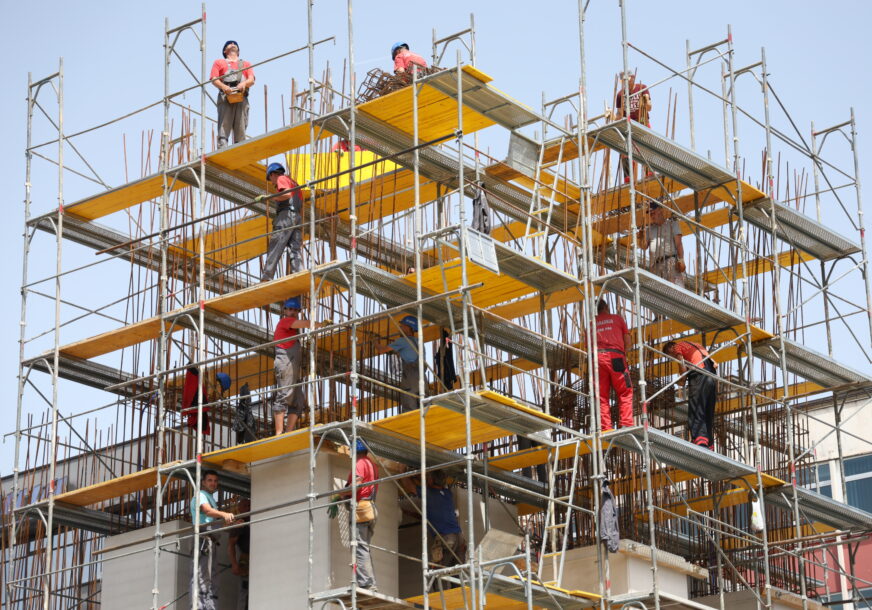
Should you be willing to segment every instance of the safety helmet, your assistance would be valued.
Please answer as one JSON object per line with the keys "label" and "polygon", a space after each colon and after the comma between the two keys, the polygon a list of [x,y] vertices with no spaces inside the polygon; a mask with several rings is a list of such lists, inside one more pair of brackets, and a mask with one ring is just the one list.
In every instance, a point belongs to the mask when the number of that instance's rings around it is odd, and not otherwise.
{"label": "safety helmet", "polygon": [[232,380],[228,374],[221,372],[216,373],[216,378],[224,391],[228,391],[231,386]]}
{"label": "safety helmet", "polygon": [[285,169],[283,165],[279,163],[271,163],[267,168],[266,173],[266,177],[268,181],[270,174],[277,172],[283,175],[285,174]]}
{"label": "safety helmet", "polygon": [[411,328],[413,332],[418,332],[418,321],[415,316],[407,315],[401,320],[401,324],[405,324]]}
{"label": "safety helmet", "polygon": [[391,48],[392,59],[395,57],[400,48],[405,47],[408,51],[409,45],[405,42],[396,42]]}
{"label": "safety helmet", "polygon": [[358,439],[356,443],[356,451],[359,455],[359,453],[364,453],[368,452],[368,448],[362,439]]}
{"label": "safety helmet", "polygon": [[301,302],[299,297],[288,298],[284,303],[282,307],[287,308],[301,310]]}
{"label": "safety helmet", "polygon": [[233,40],[228,40],[224,45],[222,49],[222,53],[225,59],[227,55],[226,51],[227,47],[231,44],[237,45],[237,49],[239,49],[239,45],[237,41]]}

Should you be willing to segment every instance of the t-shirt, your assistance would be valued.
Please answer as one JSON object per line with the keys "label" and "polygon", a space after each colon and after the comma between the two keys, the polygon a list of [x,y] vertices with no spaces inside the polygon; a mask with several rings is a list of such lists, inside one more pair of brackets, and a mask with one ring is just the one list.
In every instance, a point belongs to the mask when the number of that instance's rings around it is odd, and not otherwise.
{"label": "t-shirt", "polygon": [[[299,319],[295,316],[290,316],[288,317],[283,317],[276,326],[274,333],[274,341],[294,337],[299,334],[299,329],[291,326]],[[296,343],[296,339],[293,339],[277,344],[276,348],[289,349]]]}
{"label": "t-shirt", "polygon": [[651,224],[648,228],[648,252],[650,260],[654,262],[673,256],[677,256],[678,252],[675,242],[675,236],[682,235],[679,224],[675,218],[669,218],[664,221],[662,225]]}
{"label": "t-shirt", "polygon": [[597,348],[601,350],[605,349],[616,350],[623,352],[625,348],[624,340],[624,336],[630,333],[622,316],[610,313],[600,313],[596,317]]}
{"label": "t-shirt", "polygon": [[289,201],[293,196],[295,205],[299,205],[300,199],[299,185],[296,181],[286,175],[280,175],[277,180],[276,185],[276,189],[280,192],[289,189],[298,189],[275,198],[276,201],[283,202]]}
{"label": "t-shirt", "polygon": [[400,336],[387,346],[396,352],[405,362],[412,363],[418,361],[418,354],[416,350],[416,342],[411,338],[404,336]]}
{"label": "t-shirt", "polygon": [[[196,496],[192,499],[190,508],[192,520],[195,518],[197,507],[203,504],[207,504],[213,508],[217,509],[217,503],[213,494],[201,489]],[[211,523],[216,518],[206,515],[201,509],[200,514],[200,525]]]}
{"label": "t-shirt", "polygon": [[[684,359],[685,363],[698,368],[705,368],[703,361],[709,354],[705,348],[698,343],[687,341],[680,341],[676,343],[674,348],[677,355]],[[712,362],[712,365],[716,368],[716,364],[710,357],[708,361]]]}
{"label": "t-shirt", "polygon": [[403,70],[410,71],[413,63],[423,67],[427,67],[427,63],[423,57],[408,50],[404,49],[398,53],[394,59],[395,65],[394,67],[395,71]]}
{"label": "t-shirt", "polygon": [[[450,488],[436,488],[428,486],[426,489],[427,517],[431,530],[435,530],[439,535],[460,534],[462,531],[459,525],[455,511],[453,494]],[[416,488],[418,496],[421,497],[421,489],[419,485]]]}
{"label": "t-shirt", "polygon": [[[213,64],[210,75],[210,80],[222,77],[231,71],[239,69],[238,61],[231,61],[222,58],[215,61]],[[247,80],[253,78],[254,74],[249,61],[242,60],[243,68],[243,80]]]}
{"label": "t-shirt", "polygon": [[[646,89],[647,86],[641,83],[635,83],[630,89],[630,117],[632,120],[639,121],[639,108],[641,96],[647,94],[651,100],[651,96],[650,91]],[[617,108],[623,108],[623,85],[621,81],[619,84],[619,91],[617,94],[615,104]]]}
{"label": "t-shirt", "polygon": [[[377,479],[377,469],[375,463],[367,456],[365,457],[358,457],[355,469],[355,475],[360,478],[361,482],[359,482],[357,489],[357,501],[365,499],[369,500],[377,493],[378,484],[364,487],[362,485]],[[351,487],[351,476],[350,473],[345,486]]]}

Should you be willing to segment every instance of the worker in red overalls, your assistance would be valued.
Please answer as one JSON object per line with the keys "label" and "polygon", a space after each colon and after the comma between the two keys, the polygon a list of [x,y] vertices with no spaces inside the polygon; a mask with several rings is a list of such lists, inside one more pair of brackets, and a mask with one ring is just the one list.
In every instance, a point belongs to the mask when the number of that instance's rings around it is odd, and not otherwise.
{"label": "worker in red overalls", "polygon": [[683,340],[664,343],[663,352],[669,356],[678,360],[681,373],[688,373],[679,380],[680,385],[688,384],[688,424],[692,444],[713,449],[713,427],[717,394],[717,366],[705,348],[698,343]]}
{"label": "worker in red overalls", "polygon": [[623,427],[634,426],[633,413],[633,391],[626,358],[626,354],[632,345],[631,337],[625,321],[621,316],[610,313],[608,302],[602,298],[598,304],[595,322],[596,329],[599,384],[600,416],[602,432],[613,430],[610,400],[610,390],[614,388],[618,398],[619,413],[618,426]]}

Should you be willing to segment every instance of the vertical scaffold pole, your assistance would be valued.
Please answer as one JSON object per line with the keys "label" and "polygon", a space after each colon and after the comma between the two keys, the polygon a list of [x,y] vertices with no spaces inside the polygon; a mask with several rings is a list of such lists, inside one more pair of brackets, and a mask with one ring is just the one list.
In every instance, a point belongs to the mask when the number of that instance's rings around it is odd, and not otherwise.
{"label": "vertical scaffold pole", "polygon": [[599,540],[599,524],[603,474],[604,470],[601,433],[599,399],[599,378],[596,358],[597,342],[594,327],[594,315],[597,299],[592,281],[596,268],[593,250],[593,237],[591,203],[591,157],[590,144],[587,137],[588,127],[588,108],[585,35],[586,5],[590,0],[578,0],[580,68],[579,105],[579,117],[577,130],[578,164],[579,169],[582,215],[582,242],[580,275],[583,283],[582,331],[587,347],[587,362],[588,398],[591,416],[590,429],[593,434],[593,452],[592,466],[594,498],[594,529],[597,548],[597,567],[601,610],[606,610],[610,589],[607,585],[608,556]]}
{"label": "vertical scaffold pole", "polygon": [[[658,582],[658,565],[656,549],[656,538],[653,489],[651,476],[652,460],[649,433],[649,418],[647,406],[644,335],[641,314],[641,302],[639,282],[639,253],[638,248],[633,247],[633,307],[636,317],[635,324],[638,349],[639,398],[642,405],[643,447],[643,456],[647,495],[647,515],[651,553],[652,594],[655,610],[660,610],[660,602]],[[630,108],[629,71],[629,43],[627,35],[627,27],[626,0],[619,0],[621,19],[623,69],[622,82],[624,119],[627,123],[627,159],[629,171],[629,188],[631,227],[631,235],[635,236],[637,232],[636,212],[637,208],[637,197],[633,153],[633,132]]]}
{"label": "vertical scaffold pole", "polygon": [[63,189],[64,183],[64,147],[65,139],[63,130],[64,126],[64,69],[63,58],[60,58],[59,63],[57,97],[58,101],[58,187],[57,194],[58,210],[56,228],[56,265],[54,306],[54,338],[51,379],[52,385],[52,412],[49,466],[49,484],[46,526],[46,563],[43,584],[43,609],[49,610],[50,604],[54,549],[53,531],[54,527],[54,497],[56,493],[58,406],[58,368],[59,364],[61,299],[62,248],[64,207]]}
{"label": "vertical scaffold pole", "polygon": [[[755,390],[756,386],[752,355],[751,310],[748,263],[749,251],[747,230],[744,219],[739,139],[738,112],[736,97],[734,58],[734,47],[731,26],[728,25],[727,43],[728,47],[726,76],[729,80],[728,102],[731,112],[731,122],[733,137],[733,173],[736,178],[736,194],[737,224],[736,237],[739,243],[739,260],[741,267],[741,273],[739,297],[741,306],[741,312],[745,321],[745,333],[744,346],[748,379],[747,384],[752,390],[750,394],[750,409],[754,434],[753,441],[753,465],[756,471],[757,497],[765,511],[763,496],[764,487],[761,468],[761,450]],[[766,606],[771,608],[771,585],[769,565],[769,550],[764,517],[764,531],[762,540]],[[722,596],[723,587],[719,587]]]}
{"label": "vertical scaffold pole", "polygon": [[868,253],[865,232],[864,215],[862,203],[862,194],[859,161],[859,153],[857,141],[857,133],[854,106],[850,110],[850,116],[851,136],[850,140],[853,157],[854,173],[854,183],[856,195],[858,224],[860,235],[863,265],[863,269],[867,306],[867,320],[871,340],[872,338],[872,281],[870,277]]}
{"label": "vertical scaffold pole", "polygon": [[[30,231],[29,226],[32,190],[32,122],[35,99],[32,73],[28,73],[26,116],[25,182],[23,240],[21,296],[21,306],[19,326],[19,366],[16,411],[16,426],[14,446],[13,478],[10,533],[5,564],[5,583],[9,583],[13,578],[14,571],[13,566],[18,533],[16,510],[18,506],[20,465],[21,429],[24,395],[24,389],[30,368],[26,370],[23,364],[25,355],[28,269],[30,246]],[[10,606],[16,602],[14,586],[7,584],[5,599]]]}

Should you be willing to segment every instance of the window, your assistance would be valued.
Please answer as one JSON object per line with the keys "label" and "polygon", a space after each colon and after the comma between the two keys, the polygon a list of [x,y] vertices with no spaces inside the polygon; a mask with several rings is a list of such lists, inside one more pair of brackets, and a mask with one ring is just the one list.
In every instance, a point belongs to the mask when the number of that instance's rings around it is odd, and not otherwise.
{"label": "window", "polygon": [[872,513],[872,455],[866,455],[857,457],[845,459],[844,464],[845,484],[847,495],[847,503],[851,506]]}
{"label": "window", "polygon": [[802,468],[799,479],[801,485],[807,489],[814,491],[832,499],[832,485],[829,462],[824,462],[812,467]]}

